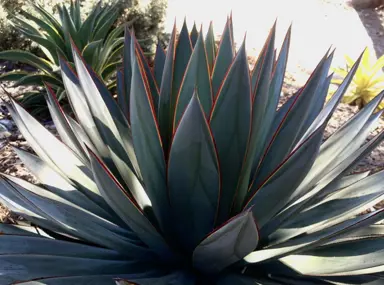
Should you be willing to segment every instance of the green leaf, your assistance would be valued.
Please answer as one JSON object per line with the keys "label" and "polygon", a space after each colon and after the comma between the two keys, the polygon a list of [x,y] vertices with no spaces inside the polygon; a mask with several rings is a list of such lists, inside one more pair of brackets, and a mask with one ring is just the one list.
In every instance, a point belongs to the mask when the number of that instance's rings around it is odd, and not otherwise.
{"label": "green leaf", "polygon": [[70,202],[44,189],[29,183],[21,179],[10,176],[6,176],[6,180],[15,193],[21,197],[24,204],[28,207],[41,213],[43,219],[50,221],[53,226],[42,223],[41,219],[34,221],[27,217],[38,226],[48,226],[47,229],[60,233],[64,233],[73,237],[84,239],[84,240],[100,246],[125,252],[132,257],[136,254],[144,259],[149,258],[145,256],[148,250],[143,244],[140,244],[136,234],[129,229],[122,228],[81,208]]}
{"label": "green leaf", "polygon": [[115,278],[116,282],[115,285],[165,285],[176,284],[191,285],[195,285],[196,283],[195,277],[190,273],[188,272],[179,271],[175,271],[170,274],[166,275],[164,273],[155,277],[151,278],[141,278],[135,279],[131,278],[126,280],[124,279]]}
{"label": "green leaf", "polygon": [[75,0],[74,6],[74,10],[72,14],[72,17],[77,31],[78,30],[79,30],[81,26],[82,21],[81,19],[81,15],[80,0]]}
{"label": "green leaf", "polygon": [[335,192],[338,190],[342,189],[356,183],[357,182],[366,177],[370,174],[370,170],[365,172],[357,173],[358,174],[353,174],[343,177],[340,179],[336,180],[325,187],[318,196],[317,199],[322,199],[326,196]]}
{"label": "green leaf", "polygon": [[82,55],[84,59],[88,64],[92,66],[98,64],[99,60],[100,51],[103,46],[103,40],[99,40],[97,41],[93,41],[87,44],[82,51]]}
{"label": "green leaf", "polygon": [[[48,189],[53,193],[84,209],[109,220],[113,220],[113,216],[105,210],[110,210],[109,207],[104,210],[96,204],[80,191],[70,184],[67,179],[63,177],[58,173],[54,170],[46,163],[38,157],[27,152],[14,148],[15,152],[22,161],[28,168],[44,185]],[[108,206],[107,204],[104,206]]]}
{"label": "green leaf", "polygon": [[158,110],[157,114],[158,114],[159,129],[161,135],[164,152],[167,155],[171,141],[171,137],[173,133],[172,124],[173,124],[174,112],[173,102],[175,101],[172,97],[172,91],[174,68],[175,61],[174,60],[175,55],[176,35],[176,26],[174,26],[167,51],[166,57],[161,84],[159,101]]}
{"label": "green leaf", "polygon": [[133,146],[131,130],[125,117],[121,110],[105,85],[96,75],[93,70],[89,69],[81,57],[75,47],[73,47],[75,62],[80,81],[80,84],[84,92],[86,102],[93,117],[94,122],[103,142],[107,145],[112,160],[125,182],[129,184],[131,180],[128,173],[132,171],[139,177],[141,176]]}
{"label": "green leaf", "polygon": [[[82,129],[91,142],[95,149],[97,149],[97,153],[107,164],[110,169],[114,165],[110,157],[110,152],[108,148],[97,129],[96,125],[82,89],[79,80],[76,75],[67,63],[61,59],[60,63],[62,75],[63,80],[70,104]],[[90,147],[89,143],[87,147]],[[84,140],[84,134],[83,137]]]}
{"label": "green leaf", "polygon": [[174,258],[172,251],[171,251],[161,235],[157,231],[155,227],[151,223],[137,205],[135,201],[126,193],[122,187],[110,172],[94,154],[90,150],[90,155],[92,168],[96,182],[104,198],[111,207],[118,215],[140,238],[151,250],[165,260],[170,260]]}
{"label": "green leaf", "polygon": [[130,120],[131,124],[133,141],[135,152],[144,182],[146,187],[146,191],[152,203],[153,210],[160,225],[164,232],[169,214],[169,206],[166,182],[166,169],[163,151],[161,145],[161,140],[154,111],[154,107],[150,96],[148,83],[145,79],[143,67],[140,62],[139,51],[135,48],[131,47],[132,73],[131,91],[135,92],[135,96],[131,96],[130,101]]}
{"label": "green leaf", "polygon": [[[379,181],[383,180],[384,176],[383,172],[378,172],[350,186],[340,190],[307,209],[293,218],[280,229],[284,232],[286,228],[293,233],[289,234],[285,232],[284,236],[285,239],[292,237],[311,230],[320,231],[327,227],[340,223],[361,213],[374,206],[384,198],[384,188]],[[279,229],[274,236],[279,236]]]}
{"label": "green leaf", "polygon": [[[66,48],[67,54],[71,55],[71,42],[73,41],[78,48],[82,49],[83,47],[79,38],[77,35],[77,31],[71,18],[65,6],[59,6],[58,8],[61,19],[63,32],[66,45]],[[72,61],[72,58],[69,59]]]}
{"label": "green leaf", "polygon": [[[364,108],[345,124],[340,128],[322,144],[319,154],[312,168],[303,182],[294,193],[293,197],[304,194],[322,178],[330,169],[340,158],[339,155],[349,147],[351,147],[352,141],[357,139],[358,134],[365,130],[369,131],[373,128],[367,128],[367,124],[371,117],[371,115],[380,103],[384,95],[384,91],[371,101]],[[368,135],[368,133],[363,138],[362,144]],[[376,119],[373,119],[373,124]],[[358,148],[359,144],[355,147]],[[350,150],[353,151],[352,147]]]}
{"label": "green leaf", "polygon": [[32,21],[37,25],[44,31],[45,31],[50,39],[59,47],[63,50],[65,50],[65,44],[63,39],[58,30],[50,22],[39,19],[41,18],[36,17],[33,15],[24,11],[22,12],[23,16]]}
{"label": "green leaf", "polygon": [[[359,147],[356,149],[349,155],[340,159],[338,165],[335,167],[317,183],[317,185],[306,194],[302,196],[298,199],[291,205],[277,215],[269,222],[271,227],[275,229],[284,222],[291,218],[293,216],[298,214],[305,206],[309,206],[312,202],[316,201],[317,195],[322,192],[319,192],[332,182],[335,181],[351,171],[359,161],[363,158],[377,146],[384,138],[384,132],[377,135],[373,138],[367,143],[360,147],[361,143],[360,141],[355,144]],[[268,232],[272,232],[267,229],[266,230]]]}
{"label": "green leaf", "polygon": [[17,81],[30,74],[30,72],[22,71],[9,71],[11,72],[6,72],[1,75],[0,76],[0,80],[1,82],[6,81]]}
{"label": "green leaf", "polygon": [[39,156],[42,159],[56,171],[68,178],[71,182],[71,184],[75,185],[88,194],[86,195],[99,205],[104,205],[103,201],[95,184],[93,181],[91,172],[71,150],[46,129],[34,118],[12,99],[11,100],[12,105],[8,108],[20,131],[27,140],[32,148]]}
{"label": "green leaf", "polygon": [[298,136],[302,126],[311,110],[310,107],[315,99],[316,101],[315,92],[322,79],[327,77],[329,67],[331,63],[332,55],[329,57],[326,55],[319,64],[300,93],[296,96],[295,100],[280,125],[273,137],[266,151],[263,155],[259,166],[259,170],[253,175],[252,182],[255,187],[260,185],[270,174],[289,154],[296,146],[297,142],[301,139]]}
{"label": "green leaf", "polygon": [[246,152],[251,125],[251,90],[248,65],[244,41],[224,81],[212,110],[210,124],[217,148],[221,168],[222,184],[222,191],[219,210],[218,219],[219,224],[227,220],[229,216],[235,194],[236,188]]}
{"label": "green leaf", "polygon": [[[382,210],[376,212],[357,217],[344,222],[321,231],[307,234],[280,244],[263,249],[257,250],[251,253],[244,258],[245,261],[252,264],[279,259],[285,263],[286,258],[289,262],[291,254],[302,252],[306,252],[336,238],[342,237],[344,234],[348,234],[363,227],[374,223],[383,219],[384,215]],[[288,264],[289,267],[294,264]]]}
{"label": "green leaf", "polygon": [[[111,279],[117,276],[124,276],[128,272],[135,272],[144,266],[138,263],[128,261],[110,260],[83,258],[48,256],[42,255],[2,255],[0,258],[0,262],[2,265],[2,274],[0,277],[0,283],[5,284],[20,283],[20,281],[27,281],[29,280],[61,276],[85,276],[92,275],[96,270],[100,276],[109,274]],[[66,284],[80,284],[78,283],[63,283]],[[73,281],[77,281],[75,277]],[[49,283],[41,283],[44,284],[51,284]]]}
{"label": "green leaf", "polygon": [[308,129],[306,133],[302,136],[302,140],[303,139],[307,136],[315,129],[317,125],[322,124],[323,121],[330,117],[340,101],[341,101],[342,97],[347,90],[356,72],[360,63],[363,54],[361,54],[355,64],[354,64],[345,78],[339,86],[339,87],[335,93],[319,114],[315,120],[312,124]]}
{"label": "green leaf", "polygon": [[[149,85],[149,89],[154,106],[158,106],[159,102],[159,91],[154,75],[142,50],[139,44],[135,38],[134,37],[134,42],[141,60],[141,63],[145,72],[147,80]],[[155,111],[156,113],[156,108]]]}
{"label": "green leaf", "polygon": [[[266,141],[269,136],[275,115],[281,92],[285,75],[288,57],[291,34],[291,29],[289,28],[285,37],[276,65],[274,65],[274,61],[271,57],[271,53],[274,46],[273,41],[275,34],[275,28],[273,28],[270,37],[270,42],[265,46],[266,54],[260,70],[261,74],[254,92],[253,116],[255,116],[253,120],[253,126],[255,126],[255,132],[254,136],[257,138],[256,145],[253,147],[255,150],[252,167],[251,176],[252,178],[258,166],[266,144]],[[268,83],[268,78],[270,78],[270,83]],[[270,95],[265,96],[266,93]]]}
{"label": "green leaf", "polygon": [[9,51],[1,51],[0,54],[0,59],[14,61],[25,63],[37,68],[49,74],[51,74],[53,70],[51,63],[29,52],[18,50],[11,50]]}
{"label": "green leaf", "polygon": [[281,285],[280,283],[276,283],[271,280],[266,280],[252,277],[244,276],[244,274],[236,274],[232,273],[234,274],[229,274],[221,277],[217,283],[215,284],[220,285],[234,285],[232,284],[241,285]]}
{"label": "green leaf", "polygon": [[0,255],[9,255],[13,254],[28,255],[43,255],[61,257],[77,257],[95,259],[117,260],[121,260],[122,258],[119,253],[113,250],[105,249],[93,246],[84,245],[77,243],[70,242],[52,239],[48,239],[43,237],[7,235],[0,235]]}
{"label": "green leaf", "polygon": [[280,211],[286,204],[291,194],[306,175],[315,159],[322,140],[325,125],[323,125],[309,138],[292,153],[287,159],[282,162],[262,184],[260,187],[250,186],[250,193],[254,193],[246,204],[244,208],[252,208],[253,213],[260,229],[262,229],[274,215]]}
{"label": "green leaf", "polygon": [[211,132],[203,110],[198,98],[198,91],[196,90],[183,116],[177,129],[171,146],[167,172],[168,176],[169,198],[173,214],[176,231],[178,238],[185,250],[189,252],[193,250],[204,237],[214,229],[217,214],[220,191],[220,174],[217,155]]}
{"label": "green leaf", "polygon": [[92,40],[92,33],[94,30],[95,22],[101,10],[101,1],[98,1],[91,12],[82,24],[77,34],[79,39],[81,40],[82,44],[81,46],[85,46],[86,44]]}
{"label": "green leaf", "polygon": [[33,7],[39,14],[43,18],[53,27],[59,33],[62,38],[64,38],[63,28],[62,28],[61,24],[57,21],[55,17],[48,12],[40,5],[32,1],[29,2]]}
{"label": "green leaf", "polygon": [[30,32],[22,27],[16,26],[15,26],[24,36],[38,44],[43,51],[44,53],[50,61],[56,65],[58,65],[58,59],[57,50],[61,50],[61,47],[57,45],[53,40],[48,39],[39,33],[40,34],[35,34]]}
{"label": "green leaf", "polygon": [[213,98],[212,89],[208,65],[202,33],[200,34],[187,67],[184,78],[181,85],[177,101],[174,125],[174,128],[176,128],[193,94],[195,87],[199,96],[199,100],[203,108],[206,117],[209,117],[213,102]]}
{"label": "green leaf", "polygon": [[157,86],[161,86],[161,84],[163,73],[166,57],[166,55],[163,48],[162,49],[161,45],[159,41],[157,45],[156,52],[154,62],[154,68],[153,66],[155,81],[156,79]]}
{"label": "green leaf", "polygon": [[238,174],[239,178],[238,182],[236,186],[234,204],[234,210],[238,212],[242,207],[247,193],[249,182],[252,181],[251,173],[254,160],[257,160],[258,152],[265,143],[262,136],[264,127],[263,123],[265,115],[273,112],[267,109],[270,108],[275,109],[275,105],[271,102],[268,106],[268,99],[270,94],[271,74],[273,66],[273,55],[275,36],[275,26],[273,26],[263,49],[263,54],[261,55],[260,74],[260,78],[252,91],[252,84],[251,87],[252,97],[251,131],[247,147],[247,151],[243,166],[241,173]]}
{"label": "green leaf", "polygon": [[192,48],[194,48],[196,43],[199,36],[199,33],[196,27],[196,23],[194,23],[193,27],[190,34],[190,38],[192,46]]}
{"label": "green leaf", "polygon": [[218,273],[230,265],[240,260],[257,247],[259,238],[256,224],[251,211],[245,211],[236,216],[220,227],[213,232],[198,245],[193,254],[193,266],[203,272],[212,273]]}
{"label": "green leaf", "polygon": [[26,236],[41,237],[45,237],[46,235],[44,232],[40,233],[39,232],[40,229],[38,229],[34,226],[25,226],[13,224],[6,224],[0,223],[0,231],[2,235],[9,235]]}
{"label": "green leaf", "polygon": [[383,248],[383,241],[381,237],[377,238],[363,239],[354,240],[341,243],[337,243],[327,246],[305,252],[302,254],[291,255],[283,258],[282,262],[302,274],[311,275],[325,275],[329,276],[346,275],[348,276],[377,273],[382,272],[384,267]]}
{"label": "green leaf", "polygon": [[88,157],[82,145],[76,136],[67,120],[63,111],[52,88],[48,85],[46,85],[47,95],[46,99],[48,108],[55,126],[60,136],[61,140],[77,154],[81,158],[84,163],[88,163]]}
{"label": "green leaf", "polygon": [[[185,20],[182,29],[179,34],[175,51],[174,63],[173,80],[172,84],[171,107],[172,116],[174,116],[176,106],[176,102],[184,76],[186,69],[192,53],[192,46],[186,22]],[[173,122],[173,117],[171,119]]]}
{"label": "green leaf", "polygon": [[35,73],[37,74],[30,74],[23,77],[16,81],[13,85],[13,87],[16,87],[24,85],[32,85],[43,86],[45,82],[51,84],[52,86],[59,87],[63,86],[63,84],[60,80],[53,76],[45,74],[41,74]]}
{"label": "green leaf", "polygon": [[206,49],[207,57],[209,68],[210,74],[212,73],[214,64],[216,57],[217,51],[214,34],[213,29],[213,24],[211,21],[210,24],[208,32],[205,39]]}
{"label": "green leaf", "polygon": [[117,19],[119,15],[119,10],[114,7],[111,8],[103,11],[100,16],[97,22],[94,32],[92,40],[95,41],[105,39],[108,33],[113,25]]}
{"label": "green leaf", "polygon": [[130,121],[130,94],[131,90],[132,68],[131,52],[132,40],[131,33],[127,26],[125,29],[124,45],[123,54],[123,67],[120,76],[118,73],[118,78],[120,77],[120,82],[122,85],[119,91],[118,95],[119,103],[129,123]]}
{"label": "green leaf", "polygon": [[217,54],[213,68],[211,78],[212,76],[212,84],[214,99],[217,96],[227,72],[232,62],[235,55],[234,46],[233,40],[231,36],[230,25],[230,20],[228,19],[224,29],[218,49]]}

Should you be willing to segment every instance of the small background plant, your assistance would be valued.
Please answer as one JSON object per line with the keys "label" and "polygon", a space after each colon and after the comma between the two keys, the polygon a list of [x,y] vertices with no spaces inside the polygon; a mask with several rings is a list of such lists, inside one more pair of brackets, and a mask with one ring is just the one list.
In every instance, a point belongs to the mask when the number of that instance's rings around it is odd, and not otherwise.
{"label": "small background plant", "polygon": [[[346,95],[343,97],[342,102],[347,104],[356,105],[361,108],[369,102],[380,92],[384,89],[384,75],[382,72],[384,65],[384,56],[381,56],[376,62],[372,62],[369,49],[366,49],[363,54],[360,66],[357,70]],[[355,61],[346,55],[346,68],[335,68],[334,71],[337,78],[332,79],[331,83],[332,83],[338,86],[342,83],[342,79],[346,76],[355,62]],[[384,103],[378,105],[379,110],[384,108]],[[332,96],[333,92],[331,92],[328,99]]]}
{"label": "small background plant", "polygon": [[[68,5],[59,5],[55,2],[50,3],[47,10],[43,5],[28,2],[31,12],[28,8],[19,10],[17,15],[12,16],[10,23],[20,34],[39,47],[40,53],[22,50],[9,50],[0,52],[0,59],[20,62],[33,66],[36,70],[22,71],[14,71],[3,74],[0,78],[1,81],[15,81],[14,87],[23,85],[39,87],[31,92],[25,92],[17,98],[34,114],[38,114],[43,118],[48,115],[48,111],[43,94],[43,81],[51,84],[58,96],[59,101],[64,100],[63,105],[68,106],[65,90],[60,76],[59,57],[73,63],[72,53],[70,46],[72,40],[80,50],[86,61],[108,85],[112,93],[116,86],[115,74],[116,67],[121,64],[123,39],[122,34],[125,26],[131,27],[137,19],[141,21],[133,28],[138,31],[138,36],[148,37],[141,42],[146,51],[150,52],[161,28],[158,23],[162,21],[165,10],[165,5],[161,5],[162,0],[155,0],[148,4],[147,11],[143,11],[138,1],[110,1],[102,2],[74,0]],[[10,12],[12,7],[8,1],[5,5]],[[163,11],[158,11],[163,7]],[[156,21],[151,21],[154,17]]]}

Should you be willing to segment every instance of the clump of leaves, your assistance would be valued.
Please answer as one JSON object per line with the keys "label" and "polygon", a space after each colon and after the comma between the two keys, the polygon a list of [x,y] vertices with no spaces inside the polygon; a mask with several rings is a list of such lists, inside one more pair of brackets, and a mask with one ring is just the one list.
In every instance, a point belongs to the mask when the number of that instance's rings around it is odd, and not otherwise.
{"label": "clump of leaves", "polygon": [[[384,55],[379,58],[376,62],[372,62],[370,55],[369,49],[366,49],[363,54],[361,62],[351,83],[346,95],[343,97],[342,102],[347,104],[356,105],[361,108],[367,104],[381,92],[384,88],[384,76],[382,72],[384,65]],[[334,78],[331,82],[336,85],[341,85],[342,80],[351,69],[355,62],[353,59],[346,55],[346,68],[334,68],[335,75],[340,78]],[[384,103],[380,103],[379,107],[380,109],[384,108]]]}
{"label": "clump of leaves", "polygon": [[218,285],[349,284],[382,284],[384,260],[384,226],[376,223],[384,219],[384,209],[359,215],[384,198],[384,170],[369,176],[369,172],[347,175],[356,164],[384,139],[384,131],[365,142],[383,112],[374,112],[384,96],[383,91],[324,142],[324,130],[354,75],[359,61],[353,66],[331,99],[323,107],[331,78],[328,74],[333,54],[326,53],[303,88],[282,106],[277,108],[285,74],[290,41],[290,29],[279,53],[275,54],[275,25],[272,29],[252,72],[249,68],[244,42],[237,53],[234,48],[232,22],[229,17],[219,46],[216,50],[211,26],[206,36],[201,32],[189,33],[185,23],[176,41],[176,27],[173,32],[166,52],[158,45],[153,68],[149,66],[133,34],[126,30],[123,67],[117,72],[118,102],[114,100],[107,87],[85,62],[77,48],[72,44],[76,73],[64,59],[60,63],[63,79],[76,119],[69,117],[61,108],[52,89],[47,85],[47,102],[61,139],[54,136],[13,100],[8,107],[18,127],[38,156],[16,148],[18,156],[43,184],[38,186],[9,175],[0,174],[0,201],[31,224],[27,225],[0,225],[0,284],[123,285],[131,284],[148,285]]}
{"label": "clump of leaves", "polygon": [[[80,50],[83,57],[89,66],[99,75],[102,80],[108,84],[108,88],[112,91],[116,84],[115,74],[117,66],[121,64],[124,36],[123,38],[124,27],[132,25],[133,21],[115,28],[113,27],[119,15],[119,10],[116,4],[103,6],[100,0],[89,14],[83,21],[81,9],[80,0],[71,1],[69,8],[64,5],[58,6],[60,20],[56,19],[54,15],[46,10],[39,4],[31,3],[38,16],[34,16],[32,13],[24,12],[12,18],[12,25],[27,38],[38,44],[44,54],[40,57],[28,51],[16,50],[9,50],[0,52],[0,59],[20,62],[33,66],[36,71],[11,71],[0,76],[0,81],[15,81],[14,86],[29,86],[44,87],[44,83],[49,83],[58,95],[58,100],[66,105],[68,104],[63,82],[60,73],[60,57],[74,66],[71,45],[72,40]],[[17,99],[33,114],[37,114],[41,116],[48,111],[44,97],[46,91],[42,90],[21,94]]]}

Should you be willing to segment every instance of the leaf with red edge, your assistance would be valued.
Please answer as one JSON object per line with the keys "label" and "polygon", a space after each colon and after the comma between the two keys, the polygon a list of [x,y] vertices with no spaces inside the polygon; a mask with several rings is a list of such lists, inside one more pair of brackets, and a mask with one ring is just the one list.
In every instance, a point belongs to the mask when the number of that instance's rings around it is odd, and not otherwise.
{"label": "leaf with red edge", "polygon": [[249,210],[241,213],[230,220],[223,225],[216,229],[198,245],[193,254],[193,264],[195,268],[207,273],[217,273],[234,263],[238,262],[251,252],[256,249],[259,241],[258,228],[251,211]]}
{"label": "leaf with red edge", "polygon": [[[155,80],[157,84],[157,86],[161,86],[161,84],[163,73],[165,63],[166,55],[166,54],[159,41],[156,48],[156,52],[154,60],[154,66],[153,68]],[[155,106],[157,106],[156,103]]]}
{"label": "leaf with red edge", "polygon": [[135,37],[133,37],[136,47],[137,51],[139,55],[143,66],[143,71],[144,69],[147,78],[148,84],[150,88],[149,91],[154,105],[157,106],[159,101],[159,88],[156,82],[153,72],[148,63],[147,59],[144,54],[144,53],[141,48]]}
{"label": "leaf with red edge", "polygon": [[264,127],[263,122],[265,114],[269,108],[275,108],[272,103],[268,105],[268,102],[270,95],[269,91],[271,82],[271,74],[273,66],[273,56],[275,31],[276,27],[274,25],[270,32],[270,33],[263,49],[263,54],[259,57],[260,65],[260,73],[257,79],[256,85],[252,91],[253,92],[252,99],[252,115],[251,132],[248,143],[246,156],[239,178],[235,191],[235,198],[233,202],[233,208],[235,212],[240,211],[245,198],[249,183],[254,158],[259,148],[263,146],[264,143],[261,136]]}
{"label": "leaf with red edge", "polygon": [[130,30],[126,26],[125,31],[124,39],[123,60],[123,67],[119,73],[119,70],[117,74],[117,78],[118,90],[118,102],[129,123],[130,118],[129,113],[130,96],[131,88],[132,66],[131,59],[131,43],[132,39]]}
{"label": "leaf with red edge", "polygon": [[161,141],[155,113],[153,103],[150,97],[149,85],[144,70],[143,64],[139,56],[139,52],[137,48],[132,48],[131,52],[132,66],[132,84],[131,88],[132,93],[130,105],[131,127],[134,147],[138,162],[144,182],[146,192],[152,203],[153,210],[162,230],[165,231],[165,225],[168,219],[169,211],[169,206],[167,189],[166,184],[166,168],[163,150],[161,145]]}
{"label": "leaf with red edge", "polygon": [[151,250],[166,260],[171,260],[175,257],[161,235],[140,209],[136,201],[133,200],[124,190],[121,185],[106,167],[99,158],[98,158],[89,150],[89,151],[92,168],[94,174],[94,178],[103,197],[108,204],[116,213],[137,235]]}
{"label": "leaf with red edge", "polygon": [[222,192],[218,219],[218,223],[222,223],[229,218],[230,211],[239,177],[245,157],[251,126],[251,90],[248,64],[244,42],[237,55],[224,81],[212,110],[210,124],[217,147],[221,169],[223,187]]}
{"label": "leaf with red edge", "polygon": [[76,68],[85,99],[93,118],[96,129],[103,141],[107,146],[109,150],[109,155],[120,175],[119,179],[120,183],[130,183],[130,176],[126,173],[134,172],[137,177],[141,178],[141,174],[133,146],[133,142],[131,130],[127,120],[121,109],[118,107],[117,103],[102,80],[98,77],[92,69],[90,69],[81,57],[76,47],[72,45]]}
{"label": "leaf with red edge", "polygon": [[172,101],[173,103],[172,92],[174,68],[174,63],[176,40],[176,26],[174,25],[173,31],[170,40],[166,56],[161,84],[159,103],[157,112],[158,116],[159,128],[162,140],[163,148],[166,156],[168,155],[168,151],[172,136],[173,132],[172,126],[173,122],[174,112]]}
{"label": "leaf with red edge", "polygon": [[214,62],[216,57],[217,51],[214,34],[213,29],[213,24],[211,21],[209,27],[208,32],[205,39],[206,50],[208,63],[209,67],[210,74],[212,73]]}
{"label": "leaf with red edge", "polygon": [[[276,114],[276,111],[280,97],[284,79],[288,58],[291,34],[291,28],[289,28],[286,35],[276,64],[274,58],[271,62],[271,55],[270,53],[273,46],[272,42],[265,49],[269,51],[265,56],[260,76],[264,76],[268,78],[270,73],[270,83],[261,78],[257,87],[261,89],[255,90],[255,95],[253,108],[254,112],[253,113],[254,117],[253,126],[256,133],[254,134],[257,139],[256,146],[254,146],[255,152],[253,155],[253,161],[251,173],[251,177],[253,177],[267,143],[267,139]],[[270,42],[274,36],[274,28],[271,33],[272,33]],[[263,96],[266,91],[268,88],[268,96]],[[271,74],[271,63],[273,67],[273,70]],[[274,51],[274,57],[276,54],[276,48]],[[267,105],[263,108],[263,104]],[[261,85],[266,84],[264,87]]]}
{"label": "leaf with red edge", "polygon": [[261,186],[251,185],[249,194],[252,195],[246,204],[245,208],[252,208],[253,213],[258,222],[260,229],[277,213],[283,208],[296,188],[304,178],[315,160],[322,141],[323,134],[325,127],[325,123],[309,138],[290,155],[287,159],[282,162],[262,184]]}
{"label": "leaf with red edge", "polygon": [[213,100],[212,88],[205,49],[202,33],[200,34],[185,73],[177,100],[174,125],[174,129],[178,124],[180,119],[191,99],[196,87],[199,95],[199,99],[205,114],[208,117],[212,108]]}
{"label": "leaf with red edge", "polygon": [[193,27],[190,34],[191,43],[193,48],[194,48],[196,43],[199,36],[199,33],[196,26],[196,23],[194,23]]}
{"label": "leaf with red edge", "polygon": [[234,45],[230,29],[230,20],[228,19],[225,26],[218,49],[211,77],[212,77],[212,84],[214,99],[218,94],[219,90],[222,84],[228,70],[232,62],[235,55],[234,49]]}
{"label": "leaf with red edge", "polygon": [[182,29],[179,34],[175,51],[174,64],[173,80],[172,93],[172,111],[174,112],[176,101],[184,75],[186,69],[192,53],[192,45],[187,26],[186,22],[185,20]]}
{"label": "leaf with red edge", "polygon": [[65,115],[57,99],[56,95],[53,90],[49,85],[46,85],[47,95],[46,99],[49,110],[53,121],[58,133],[59,133],[61,140],[77,154],[81,158],[84,163],[87,163],[88,159],[87,155],[83,146],[78,139],[72,128],[67,120]]}
{"label": "leaf with red edge", "polygon": [[328,74],[332,58],[332,53],[329,57],[327,53],[321,61],[299,94],[295,98],[293,103],[280,124],[277,130],[262,157],[258,168],[251,178],[252,183],[255,186],[259,186],[270,174],[293,150],[300,139],[298,136],[308,117],[314,106],[312,103],[317,100],[316,93],[320,83],[324,82]]}
{"label": "leaf with red edge", "polygon": [[171,146],[168,164],[168,179],[169,197],[176,231],[177,239],[187,252],[191,252],[202,239],[210,232],[214,229],[219,202],[220,188],[220,172],[218,163],[218,159],[212,135],[209,128],[204,112],[198,98],[198,93],[196,89],[195,92],[183,116],[177,129]]}

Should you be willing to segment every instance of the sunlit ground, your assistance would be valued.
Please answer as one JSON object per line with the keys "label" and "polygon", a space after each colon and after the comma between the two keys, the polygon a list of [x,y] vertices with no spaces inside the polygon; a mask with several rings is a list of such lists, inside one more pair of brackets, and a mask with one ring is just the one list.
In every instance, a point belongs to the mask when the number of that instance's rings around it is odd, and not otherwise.
{"label": "sunlit ground", "polygon": [[337,49],[334,60],[334,66],[344,65],[344,53],[356,59],[366,46],[373,48],[372,42],[355,10],[344,5],[345,0],[224,0],[169,0],[166,27],[167,31],[171,31],[175,18],[179,30],[186,15],[188,27],[191,29],[195,20],[199,27],[202,23],[204,33],[207,29],[211,20],[213,20],[215,34],[221,34],[228,14],[232,11],[233,15],[235,40],[238,46],[242,41],[247,31],[246,45],[249,55],[257,55],[265,40],[269,30],[276,18],[278,19],[277,45],[279,48],[284,35],[291,22],[293,23],[293,28],[289,63],[288,70],[294,74],[299,69],[312,70],[320,59],[331,45]]}

